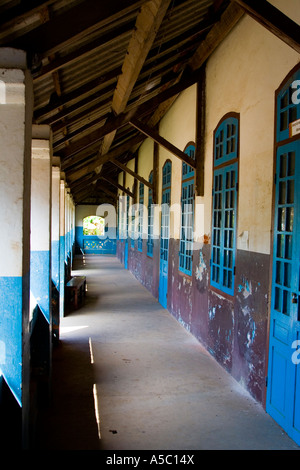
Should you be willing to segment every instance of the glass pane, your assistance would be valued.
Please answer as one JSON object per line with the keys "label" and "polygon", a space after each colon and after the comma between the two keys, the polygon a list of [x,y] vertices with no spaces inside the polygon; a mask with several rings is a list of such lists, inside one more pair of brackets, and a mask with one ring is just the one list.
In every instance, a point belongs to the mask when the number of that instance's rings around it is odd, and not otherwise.
{"label": "glass pane", "polygon": [[290,313],[290,309],[291,295],[289,291],[283,290],[282,310],[282,313],[289,316]]}
{"label": "glass pane", "polygon": [[294,180],[289,180],[287,183],[287,203],[289,204],[293,204],[294,202]]}
{"label": "glass pane", "polygon": [[291,264],[289,263],[284,263],[284,285],[289,288],[291,287]]}
{"label": "glass pane", "polygon": [[285,222],[286,210],[285,208],[281,208],[279,209],[278,210],[278,231],[285,231]]}
{"label": "glass pane", "polygon": [[287,171],[286,173],[287,167],[287,156],[286,154],[282,154],[280,158],[280,178],[282,178],[286,177]]}
{"label": "glass pane", "polygon": [[288,115],[287,111],[285,111],[280,114],[280,131],[283,131],[287,129],[288,127]]}
{"label": "glass pane", "polygon": [[295,152],[291,152],[287,155],[289,156],[288,161],[288,176],[294,176],[295,172]]}
{"label": "glass pane", "polygon": [[279,183],[279,204],[285,204],[286,202],[286,182],[284,181]]}
{"label": "glass pane", "polygon": [[284,235],[277,235],[277,257],[279,258],[283,258],[284,256]]}
{"label": "glass pane", "polygon": [[282,109],[288,106],[289,102],[288,97],[288,91],[286,91],[282,97],[280,101],[280,108]]}
{"label": "glass pane", "polygon": [[295,121],[296,119],[297,121],[297,108],[296,106],[292,106],[289,110],[289,123],[291,123]]}
{"label": "glass pane", "polygon": [[[285,258],[288,259],[292,259],[292,236],[290,235],[286,235],[285,238]],[[282,256],[283,258],[283,255]]]}
{"label": "glass pane", "polygon": [[282,283],[282,263],[278,261],[276,263],[276,283],[281,285]]}
{"label": "glass pane", "polygon": [[281,312],[281,296],[282,292],[280,288],[276,287],[275,290],[275,310],[278,310],[276,311]]}
{"label": "glass pane", "polygon": [[287,212],[286,225],[286,231],[291,232],[293,231],[294,213],[294,208],[292,207],[288,207],[286,211]]}

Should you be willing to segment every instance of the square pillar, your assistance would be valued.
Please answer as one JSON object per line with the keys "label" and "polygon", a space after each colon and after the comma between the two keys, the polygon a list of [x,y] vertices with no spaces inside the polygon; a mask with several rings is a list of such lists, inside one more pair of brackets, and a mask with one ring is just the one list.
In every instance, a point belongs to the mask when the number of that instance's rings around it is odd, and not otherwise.
{"label": "square pillar", "polygon": [[60,161],[59,157],[53,157],[52,166],[52,211],[51,234],[51,268],[52,290],[52,320],[53,336],[54,340],[59,340],[59,300],[60,278],[60,171],[61,173],[60,165]]}
{"label": "square pillar", "polygon": [[[22,51],[6,48],[0,48],[0,149],[1,159],[0,182],[0,209],[1,227],[0,238],[2,250],[0,261],[0,373],[20,409],[21,423],[14,422],[15,428],[11,444],[20,435],[23,448],[27,448],[29,436],[29,412],[30,402],[29,391],[30,369],[29,301],[30,243],[30,198],[31,164],[31,140],[33,103],[32,78],[26,64],[26,54]],[[7,428],[7,439],[9,440],[9,428]],[[16,442],[15,446],[16,450],[20,442]],[[14,416],[10,415],[10,423]],[[5,426],[3,420],[0,425]],[[11,410],[6,410],[9,415]]]}
{"label": "square pillar", "polygon": [[50,263],[51,241],[51,193],[52,181],[51,132],[49,126],[39,126],[33,125],[32,156],[31,201],[31,272],[30,285],[31,291],[48,323],[50,324],[51,309],[50,280]]}
{"label": "square pillar", "polygon": [[32,164],[31,187],[31,226],[30,281],[31,303],[30,307],[31,319],[31,355],[32,379],[38,386],[38,399],[40,403],[47,403],[49,396],[52,354],[52,312],[51,299],[52,295],[51,280],[51,198],[52,176],[52,152],[51,129],[46,125],[34,125],[32,129]]}
{"label": "square pillar", "polygon": [[59,277],[60,281],[59,294],[59,311],[60,317],[64,317],[65,311],[65,283],[66,275],[65,252],[65,186],[64,173],[61,173],[60,186],[60,262],[59,260],[60,270]]}

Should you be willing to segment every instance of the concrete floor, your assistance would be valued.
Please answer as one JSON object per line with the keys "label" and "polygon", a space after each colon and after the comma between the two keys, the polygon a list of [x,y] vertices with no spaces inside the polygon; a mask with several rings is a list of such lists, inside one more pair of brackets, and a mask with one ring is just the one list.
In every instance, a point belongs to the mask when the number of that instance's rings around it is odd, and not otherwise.
{"label": "concrete floor", "polygon": [[115,257],[100,257],[86,256],[84,267],[81,258],[75,260],[75,274],[86,274],[88,291],[85,305],[61,320],[61,340],[53,355],[53,398],[51,407],[44,412],[39,435],[39,449],[58,450],[240,450],[254,449],[277,450],[300,449],[248,394],[223,370],[194,337],[185,330],[119,262]]}

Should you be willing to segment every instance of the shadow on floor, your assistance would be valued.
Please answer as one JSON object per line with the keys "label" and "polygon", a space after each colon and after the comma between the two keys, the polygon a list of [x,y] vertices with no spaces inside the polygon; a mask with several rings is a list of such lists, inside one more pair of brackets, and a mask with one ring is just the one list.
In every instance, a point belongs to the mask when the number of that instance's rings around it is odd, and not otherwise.
{"label": "shadow on floor", "polygon": [[54,348],[53,355],[52,388],[52,397],[50,407],[42,411],[40,415],[39,431],[37,439],[37,450],[99,450],[98,430],[95,412],[93,393],[94,377],[90,356],[89,343],[80,341],[65,341],[60,343]]}

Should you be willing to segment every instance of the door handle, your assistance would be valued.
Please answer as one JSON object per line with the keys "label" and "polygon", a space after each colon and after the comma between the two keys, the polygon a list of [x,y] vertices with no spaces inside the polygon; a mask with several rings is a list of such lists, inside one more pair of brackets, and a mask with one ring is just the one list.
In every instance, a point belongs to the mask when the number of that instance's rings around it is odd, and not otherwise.
{"label": "door handle", "polygon": [[298,302],[298,295],[296,293],[292,293],[292,302],[293,304],[297,304]]}

